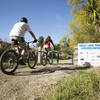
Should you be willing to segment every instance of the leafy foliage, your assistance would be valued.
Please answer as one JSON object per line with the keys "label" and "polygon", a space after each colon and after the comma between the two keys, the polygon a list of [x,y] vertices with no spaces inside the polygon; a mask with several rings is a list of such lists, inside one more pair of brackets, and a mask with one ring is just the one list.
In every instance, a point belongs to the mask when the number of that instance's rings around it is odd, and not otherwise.
{"label": "leafy foliage", "polygon": [[0,42],[0,55],[7,49],[11,46],[11,44],[7,42],[2,42],[4,41]]}
{"label": "leafy foliage", "polygon": [[69,38],[69,36],[68,35],[64,35],[60,41],[60,45],[61,44],[64,46],[68,46]]}
{"label": "leafy foliage", "polygon": [[68,0],[71,5],[71,3],[73,4],[73,8],[72,11],[74,15],[72,20],[71,21],[69,25],[70,25],[70,31],[71,37],[69,42],[69,46],[73,51],[74,49],[74,47],[79,43],[86,43],[93,42],[91,43],[97,42],[95,43],[100,42],[100,24],[99,26],[100,20],[100,0]]}
{"label": "leafy foliage", "polygon": [[37,43],[38,47],[41,47],[42,49],[44,41],[44,37],[42,36],[40,36],[38,40],[38,45]]}

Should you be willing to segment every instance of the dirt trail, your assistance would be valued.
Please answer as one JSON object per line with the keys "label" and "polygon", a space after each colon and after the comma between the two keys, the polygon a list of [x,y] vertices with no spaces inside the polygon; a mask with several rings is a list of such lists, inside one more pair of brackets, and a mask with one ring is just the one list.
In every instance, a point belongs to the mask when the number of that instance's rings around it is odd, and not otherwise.
{"label": "dirt trail", "polygon": [[17,69],[17,70],[14,75],[10,76],[12,75],[6,75],[0,72],[0,100],[40,100],[38,99],[45,95],[46,91],[52,87],[54,85],[58,83],[66,78],[68,78],[70,76],[74,75],[77,70],[79,70],[80,69],[72,65],[68,64],[60,64],[58,65],[48,65],[44,67],[45,66],[36,66],[36,69],[32,69],[34,70],[27,68],[29,67],[23,68]]}

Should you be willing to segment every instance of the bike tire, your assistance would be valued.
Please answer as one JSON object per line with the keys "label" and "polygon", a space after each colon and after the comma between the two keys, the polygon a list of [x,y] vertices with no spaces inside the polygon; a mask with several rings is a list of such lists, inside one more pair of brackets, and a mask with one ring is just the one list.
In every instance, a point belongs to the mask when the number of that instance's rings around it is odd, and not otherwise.
{"label": "bike tire", "polygon": [[41,64],[44,66],[46,66],[47,62],[47,54],[44,52],[43,51],[41,58]]}
{"label": "bike tire", "polygon": [[27,62],[29,67],[29,68],[34,69],[35,66],[37,61],[36,58],[36,56],[34,52],[30,53],[29,53]]}
{"label": "bike tire", "polygon": [[13,72],[15,72],[18,66],[18,57],[16,51],[12,50],[7,50],[3,52],[0,59],[0,66],[1,70],[4,74],[8,74],[9,75],[13,74]]}

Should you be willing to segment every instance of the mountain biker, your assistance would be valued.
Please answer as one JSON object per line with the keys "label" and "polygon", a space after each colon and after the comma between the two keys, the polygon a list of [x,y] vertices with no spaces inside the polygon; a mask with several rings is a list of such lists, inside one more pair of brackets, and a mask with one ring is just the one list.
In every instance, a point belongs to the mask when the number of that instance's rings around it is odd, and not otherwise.
{"label": "mountain biker", "polygon": [[47,53],[51,50],[50,43],[53,45],[55,51],[55,46],[50,36],[48,36],[44,42],[43,47],[43,48]]}
{"label": "mountain biker", "polygon": [[[27,23],[28,23],[28,22],[27,18],[23,17],[24,18],[21,18],[20,22],[17,22],[13,27],[10,33],[10,39],[13,43],[14,41],[14,44],[19,44],[19,45],[23,50],[22,58],[23,58],[23,57],[25,53],[25,49],[26,45],[25,41],[24,36],[27,30],[29,33],[30,33],[34,40],[34,42],[37,42],[37,40],[34,34],[30,28]],[[23,59],[22,62],[24,65],[23,61]]]}

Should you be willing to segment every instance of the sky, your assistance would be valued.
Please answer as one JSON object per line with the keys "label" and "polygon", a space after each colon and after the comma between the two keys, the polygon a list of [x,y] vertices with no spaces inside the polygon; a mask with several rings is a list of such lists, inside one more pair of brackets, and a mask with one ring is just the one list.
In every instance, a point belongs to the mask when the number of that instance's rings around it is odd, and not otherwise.
{"label": "sky", "polygon": [[[34,33],[36,35],[37,39],[41,36],[45,37],[46,38],[49,34],[55,43],[59,43],[63,36],[69,32],[69,23],[72,18],[71,14],[70,13],[72,6],[70,5],[68,5],[67,0],[0,0],[0,38],[3,40],[10,41],[9,36],[9,34],[12,28],[15,23],[19,22],[22,17],[26,17],[28,20],[28,25],[29,25],[31,29]],[[25,40],[27,41],[31,41],[33,40],[30,34],[27,32],[25,35]]]}

